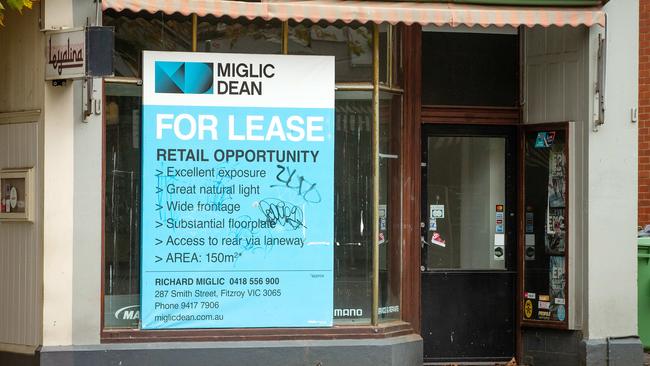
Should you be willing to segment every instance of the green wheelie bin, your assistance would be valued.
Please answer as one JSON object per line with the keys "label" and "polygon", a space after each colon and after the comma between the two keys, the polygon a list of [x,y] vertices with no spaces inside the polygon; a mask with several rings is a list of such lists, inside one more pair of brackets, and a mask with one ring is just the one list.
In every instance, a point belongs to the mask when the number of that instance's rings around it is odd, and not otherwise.
{"label": "green wheelie bin", "polygon": [[646,237],[639,237],[638,240],[638,333],[645,349],[650,349],[650,236]]}

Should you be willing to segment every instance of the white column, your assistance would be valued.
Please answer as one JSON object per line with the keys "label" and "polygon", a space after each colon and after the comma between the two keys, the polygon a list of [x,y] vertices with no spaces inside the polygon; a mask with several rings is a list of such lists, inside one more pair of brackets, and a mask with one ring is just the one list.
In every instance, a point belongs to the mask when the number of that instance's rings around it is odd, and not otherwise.
{"label": "white column", "polygon": [[[43,274],[44,278],[43,301],[43,346],[66,345],[72,344],[73,252],[74,148],[73,84],[69,83],[62,87],[53,87],[50,82],[45,82],[44,105],[43,159],[44,164],[43,229]],[[72,0],[49,0],[44,2],[44,28],[73,27]]]}
{"label": "white column", "polygon": [[[594,339],[617,336],[637,335],[637,252],[636,248],[637,204],[637,124],[631,122],[631,111],[638,106],[638,0],[610,1],[604,8],[607,13],[607,54],[606,65],[605,124],[596,132],[590,132],[588,136],[588,175],[587,284],[587,338]],[[593,65],[598,34],[604,30],[596,26],[591,29],[590,39],[591,61]],[[595,68],[592,68],[590,80],[595,81]]]}

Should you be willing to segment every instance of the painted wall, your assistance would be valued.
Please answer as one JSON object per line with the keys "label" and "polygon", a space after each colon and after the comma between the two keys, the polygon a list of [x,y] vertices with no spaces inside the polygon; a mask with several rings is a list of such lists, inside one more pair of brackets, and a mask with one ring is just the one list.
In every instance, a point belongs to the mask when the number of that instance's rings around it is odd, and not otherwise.
{"label": "painted wall", "polygon": [[[638,145],[637,124],[631,121],[631,110],[637,107],[638,97],[638,4],[638,0],[610,1],[604,8],[607,13],[607,60],[606,67],[605,124],[596,132],[590,132],[588,136],[588,203],[589,211],[588,224],[588,289],[587,293],[588,305],[587,334],[590,339],[637,334],[637,288],[636,284],[637,266],[636,252],[637,196],[637,153]],[[597,35],[602,29],[592,29],[590,33],[590,60],[596,57]],[[590,80],[595,80],[595,69],[591,69]]]}
{"label": "painted wall", "polygon": [[0,90],[0,169],[26,167],[34,167],[36,213],[33,222],[0,222],[0,351],[31,353],[41,341],[42,307],[42,211],[39,203],[43,193],[39,188],[42,181],[42,151],[39,144],[41,138],[43,97],[42,82],[43,69],[41,61],[43,38],[39,30],[40,3],[34,3],[34,9],[24,11],[22,16],[12,11],[6,11],[5,27],[0,30],[0,44],[5,52],[13,57],[0,57],[0,78],[3,86]]}

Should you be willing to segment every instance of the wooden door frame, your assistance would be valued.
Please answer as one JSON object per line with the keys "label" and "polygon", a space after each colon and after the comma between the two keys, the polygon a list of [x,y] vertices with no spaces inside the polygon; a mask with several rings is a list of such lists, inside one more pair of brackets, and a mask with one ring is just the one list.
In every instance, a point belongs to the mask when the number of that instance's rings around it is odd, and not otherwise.
{"label": "wooden door frame", "polygon": [[[410,323],[415,332],[421,333],[421,286],[420,267],[421,263],[420,242],[420,225],[422,221],[420,215],[421,185],[421,134],[423,124],[468,124],[520,126],[523,119],[521,106],[511,107],[422,105],[421,98],[422,76],[422,30],[420,25],[405,27],[403,42],[404,58],[404,120],[402,132],[402,162],[402,188],[405,193],[402,206],[403,220],[402,294],[402,310],[403,320]],[[521,317],[521,294],[517,292],[515,311],[515,357],[520,363],[523,356],[523,343]],[[518,265],[516,283],[520,283],[521,269]],[[521,178],[517,177],[517,191],[521,190]],[[519,243],[517,243],[516,259],[521,256]],[[517,76],[521,81],[521,65]],[[522,153],[518,152],[517,165]],[[519,54],[521,60],[521,41]],[[519,95],[522,87],[520,82],[520,86]]]}

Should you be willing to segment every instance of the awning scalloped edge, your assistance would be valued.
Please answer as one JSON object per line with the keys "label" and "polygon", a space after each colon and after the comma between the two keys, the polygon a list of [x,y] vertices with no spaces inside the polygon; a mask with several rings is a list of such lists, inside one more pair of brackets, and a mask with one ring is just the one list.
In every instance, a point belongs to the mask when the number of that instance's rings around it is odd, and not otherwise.
{"label": "awning scalloped edge", "polygon": [[606,22],[605,12],[599,8],[510,7],[439,3],[316,0],[252,2],[213,0],[103,0],[103,9],[113,9],[117,11],[128,10],[135,12],[146,11],[150,13],[161,11],[167,14],[179,13],[185,15],[195,13],[200,16],[210,15],[219,16],[237,17],[287,20],[292,19],[297,21],[310,20],[315,22],[323,20],[330,22],[341,21],[348,23],[355,21],[363,23],[372,22],[378,23],[387,22],[393,24],[399,23],[443,26],[448,25],[453,27],[461,25],[471,26],[510,26],[517,27],[521,25],[529,27],[569,26],[576,27],[582,25],[589,27],[597,24],[604,27]]}

